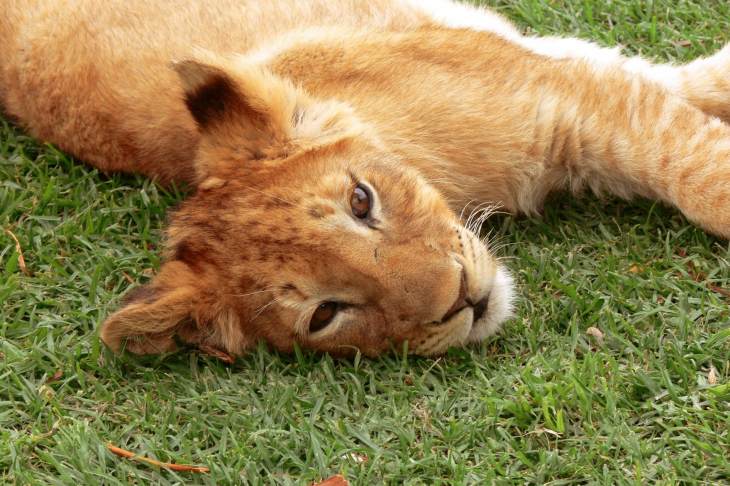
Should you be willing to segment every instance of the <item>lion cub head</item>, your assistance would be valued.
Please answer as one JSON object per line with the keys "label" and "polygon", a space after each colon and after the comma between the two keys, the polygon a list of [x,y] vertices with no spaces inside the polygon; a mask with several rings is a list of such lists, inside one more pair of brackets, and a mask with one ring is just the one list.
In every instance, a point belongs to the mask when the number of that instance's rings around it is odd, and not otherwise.
{"label": "lion cub head", "polygon": [[478,237],[463,226],[436,189],[380,142],[376,130],[362,121],[347,106],[332,100],[320,101],[263,68],[229,61],[208,59],[175,64],[183,84],[185,102],[200,131],[197,190],[172,218],[167,241],[166,260],[153,282],[129,294],[125,306],[106,320],[101,329],[101,339],[115,351],[124,348],[139,354],[173,350],[180,342],[213,347],[237,355],[262,340],[282,351],[291,351],[296,342],[302,347],[344,356],[359,351],[371,357],[407,341],[410,351],[424,355],[442,354],[448,347],[477,341],[494,332],[510,312],[511,278]]}

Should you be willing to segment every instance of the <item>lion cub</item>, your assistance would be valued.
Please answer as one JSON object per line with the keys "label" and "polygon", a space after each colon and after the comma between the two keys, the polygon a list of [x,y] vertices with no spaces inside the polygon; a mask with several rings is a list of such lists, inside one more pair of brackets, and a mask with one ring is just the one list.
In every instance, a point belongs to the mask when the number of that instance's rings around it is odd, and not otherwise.
{"label": "lion cub", "polygon": [[[166,261],[151,283],[128,294],[125,305],[102,324],[101,337],[112,349],[148,353],[173,350],[180,341],[239,355],[261,340],[287,352],[295,345],[336,354],[377,354],[408,341],[409,351],[429,356],[494,334],[510,314],[514,284],[507,270],[477,235],[480,223],[494,204],[515,212],[534,213],[551,190],[589,188],[625,196],[643,195],[673,204],[700,226],[724,238],[730,236],[730,115],[730,49],[684,66],[659,66],[575,39],[525,37],[495,13],[445,0],[309,0],[217,0],[114,0],[68,4],[51,0],[6,0],[0,24],[0,104],[29,132],[106,171],[140,172],[165,183],[173,181],[194,184],[196,191],[172,217],[166,244]],[[474,201],[482,210],[464,224],[458,214]]]}

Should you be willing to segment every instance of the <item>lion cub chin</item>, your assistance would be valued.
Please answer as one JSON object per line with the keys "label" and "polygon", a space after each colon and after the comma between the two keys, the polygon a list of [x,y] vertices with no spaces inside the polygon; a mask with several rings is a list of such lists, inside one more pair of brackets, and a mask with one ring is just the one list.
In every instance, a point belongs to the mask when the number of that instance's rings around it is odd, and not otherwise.
{"label": "lion cub chin", "polygon": [[357,117],[348,107],[332,100],[320,100],[262,68],[210,56],[204,60],[187,60],[174,65],[184,88],[184,102],[201,131],[196,168],[200,181],[196,192],[174,215],[168,232],[167,259],[152,283],[129,294],[126,305],[103,324],[100,337],[113,349],[144,353],[170,351],[182,342],[240,355],[261,340],[282,351],[291,351],[295,345],[342,356],[359,352],[373,356],[408,342],[409,351],[424,355],[443,353],[448,347],[478,341],[495,332],[510,313],[513,286],[510,276],[475,233],[463,226],[440,193],[396,154],[388,151],[373,129]]}

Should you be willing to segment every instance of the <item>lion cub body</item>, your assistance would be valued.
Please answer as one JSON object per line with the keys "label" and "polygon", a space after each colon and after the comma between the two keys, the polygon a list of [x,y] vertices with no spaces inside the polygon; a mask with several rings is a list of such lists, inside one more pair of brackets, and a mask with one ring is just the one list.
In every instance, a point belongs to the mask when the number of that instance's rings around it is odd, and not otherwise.
{"label": "lion cub body", "polygon": [[[730,50],[685,66],[659,66],[575,39],[525,37],[495,13],[445,0],[297,1],[222,0],[215,2],[144,0],[60,3],[53,0],[9,0],[0,23],[0,104],[35,136],[48,140],[104,171],[140,172],[163,182],[188,182],[198,189],[175,218],[169,231],[168,261],[152,285],[106,322],[101,336],[115,349],[129,337],[128,349],[144,352],[172,349],[175,337],[239,354],[261,338],[286,351],[295,343],[332,353],[356,348],[375,355],[394,342],[415,342],[414,351],[433,355],[449,346],[479,340],[495,331],[510,312],[511,284],[508,274],[471,230],[460,224],[456,213],[472,202],[499,205],[511,211],[535,212],[551,190],[589,188],[625,196],[640,195],[673,203],[699,225],[724,237],[730,236],[730,126]],[[371,221],[353,215],[349,203],[356,189],[372,197]],[[307,325],[319,306],[338,309],[332,325],[323,331]]]}
{"label": "lion cub body", "polygon": [[170,66],[171,62],[192,57],[198,48],[224,54],[245,52],[257,46],[269,45],[288,32],[302,28],[333,25],[405,30],[423,23],[426,17],[405,5],[383,0],[352,2],[273,0],[223,0],[214,2],[180,1],[113,0],[100,2],[58,2],[54,0],[12,0],[5,3],[0,26],[0,43],[3,47],[3,56],[0,60],[0,92],[2,104],[9,114],[17,116],[36,137],[52,141],[78,157],[107,171],[140,172],[163,181],[193,182],[194,178],[193,160],[198,137],[194,122],[181,102],[182,90],[177,76]]}

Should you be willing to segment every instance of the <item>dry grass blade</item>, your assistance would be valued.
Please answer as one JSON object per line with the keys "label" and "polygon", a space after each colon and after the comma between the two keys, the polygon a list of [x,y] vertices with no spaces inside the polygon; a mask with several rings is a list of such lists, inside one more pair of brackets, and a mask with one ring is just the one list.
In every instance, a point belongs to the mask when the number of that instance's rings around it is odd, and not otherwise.
{"label": "dry grass blade", "polygon": [[24,257],[23,255],[22,248],[18,239],[14,233],[8,229],[4,229],[5,233],[9,235],[13,240],[15,244],[15,249],[18,255],[18,265],[21,270],[25,275],[29,275]]}
{"label": "dry grass blade", "polygon": [[107,444],[107,449],[111,452],[121,457],[147,463],[154,466],[168,469],[179,472],[184,472],[207,473],[210,471],[208,467],[202,466],[184,465],[162,462],[146,457],[137,455],[132,452],[115,446],[111,444]]}

